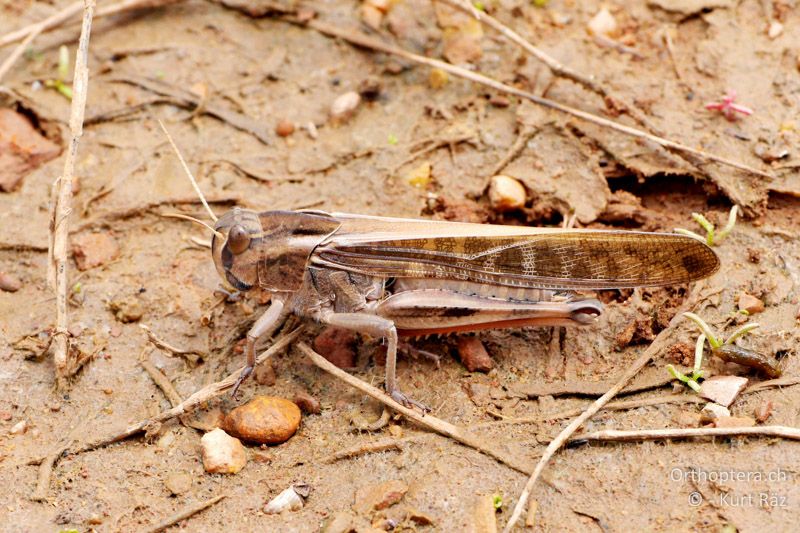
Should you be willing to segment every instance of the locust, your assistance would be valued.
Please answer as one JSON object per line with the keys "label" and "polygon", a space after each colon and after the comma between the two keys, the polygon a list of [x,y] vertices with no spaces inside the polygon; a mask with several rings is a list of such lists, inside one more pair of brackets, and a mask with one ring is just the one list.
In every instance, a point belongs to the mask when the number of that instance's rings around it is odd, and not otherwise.
{"label": "locust", "polygon": [[407,407],[428,408],[404,393],[397,384],[396,363],[399,337],[468,332],[486,329],[536,326],[589,325],[604,311],[601,302],[583,293],[606,289],[667,286],[695,281],[716,273],[721,262],[711,248],[693,238],[678,234],[615,230],[557,229],[382,217],[311,210],[258,212],[236,207],[217,219],[211,244],[213,263],[225,282],[240,292],[258,288],[271,292],[271,304],[248,331],[245,348],[247,361],[232,394],[254,370],[257,340],[271,336],[290,314],[386,340],[385,390],[394,399]]}

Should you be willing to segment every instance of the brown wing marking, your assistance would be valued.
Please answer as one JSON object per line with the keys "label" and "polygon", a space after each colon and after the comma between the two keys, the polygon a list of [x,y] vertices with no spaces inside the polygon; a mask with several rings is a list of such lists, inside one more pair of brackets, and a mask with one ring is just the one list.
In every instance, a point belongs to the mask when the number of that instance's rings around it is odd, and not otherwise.
{"label": "brown wing marking", "polygon": [[594,289],[668,285],[689,282],[709,276],[719,268],[719,260],[714,252],[703,243],[683,235],[616,231],[575,230],[560,232],[536,233],[531,235],[431,237],[370,240],[366,237],[360,240],[348,239],[338,243],[335,237],[316,251],[313,258],[316,263],[374,275],[397,277],[443,278],[531,288]]}

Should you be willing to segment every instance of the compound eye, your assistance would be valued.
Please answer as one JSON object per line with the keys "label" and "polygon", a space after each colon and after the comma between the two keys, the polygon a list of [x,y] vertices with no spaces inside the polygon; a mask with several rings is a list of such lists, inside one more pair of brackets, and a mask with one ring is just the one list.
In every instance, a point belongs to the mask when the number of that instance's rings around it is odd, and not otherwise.
{"label": "compound eye", "polygon": [[234,254],[241,254],[249,248],[250,240],[250,236],[246,230],[240,225],[235,225],[230,230],[228,234],[227,244],[230,251]]}

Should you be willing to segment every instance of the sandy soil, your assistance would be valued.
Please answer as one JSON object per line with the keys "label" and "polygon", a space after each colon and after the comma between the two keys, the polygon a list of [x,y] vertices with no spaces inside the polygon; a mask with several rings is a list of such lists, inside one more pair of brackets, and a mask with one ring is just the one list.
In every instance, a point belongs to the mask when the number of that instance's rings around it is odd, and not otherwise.
{"label": "sandy soil", "polygon": [[[298,434],[280,446],[247,449],[252,459],[237,476],[205,474],[199,452],[200,432],[173,421],[148,438],[140,437],[57,461],[46,502],[31,502],[38,468],[28,462],[54,451],[66,439],[85,440],[114,431],[170,407],[138,362],[143,353],[167,375],[183,397],[241,366],[243,355],[222,356],[221,338],[263,306],[258,296],[212,309],[219,280],[208,251],[189,239],[209,237],[190,223],[158,216],[175,210],[205,218],[155,119],[164,119],[218,214],[234,204],[264,210],[309,207],[330,211],[538,225],[557,224],[574,212],[581,226],[660,230],[696,227],[689,214],[696,210],[721,223],[733,202],[747,215],[718,248],[723,269],[705,284],[696,311],[717,329],[730,331],[747,319],[734,317],[740,293],[747,292],[765,301],[760,330],[739,344],[780,358],[785,377],[798,376],[797,330],[800,278],[798,137],[800,22],[793,0],[618,2],[610,7],[619,27],[614,37],[632,50],[602,47],[585,30],[602,3],[591,0],[553,0],[544,8],[513,0],[485,4],[492,13],[570,67],[593,76],[637,106],[662,134],[673,139],[774,173],[767,179],[717,164],[697,164],[645,142],[515,100],[453,77],[441,88],[431,88],[429,69],[357,48],[269,16],[254,17],[215,3],[193,1],[95,21],[92,37],[87,123],[76,166],[81,190],[74,196],[73,241],[94,233],[112,237],[119,249],[117,258],[85,271],[71,270],[73,334],[81,352],[94,355],[65,390],[56,391],[52,358],[34,357],[55,321],[54,299],[45,282],[50,186],[63,167],[63,154],[26,173],[16,190],[0,193],[0,270],[20,279],[21,290],[0,295],[0,522],[11,531],[109,531],[145,529],[190,504],[224,492],[228,498],[183,523],[191,531],[317,531],[337,512],[349,510],[360,487],[396,478],[410,485],[400,507],[415,507],[434,519],[424,530],[473,530],[476,496],[502,495],[498,522],[504,525],[527,477],[439,435],[394,450],[326,463],[338,449],[423,431],[401,419],[374,433],[352,431],[353,412],[377,418],[380,406],[315,368],[294,349],[275,359],[277,381],[271,388],[251,380],[243,389],[244,400],[260,393],[289,398],[302,389],[322,402],[321,415],[304,415]],[[799,518],[798,443],[778,439],[724,438],[709,440],[572,446],[557,454],[534,492],[537,530],[672,531],[792,530]],[[593,327],[564,331],[559,347],[552,344],[550,328],[480,333],[496,365],[489,374],[469,373],[456,359],[453,338],[422,341],[417,346],[443,355],[439,370],[431,361],[403,359],[398,372],[406,389],[445,419],[464,427],[517,416],[546,416],[589,405],[587,398],[574,394],[519,399],[519,386],[549,384],[573,392],[590,383],[611,381],[622,373],[677,310],[689,289],[680,288],[604,294],[608,310]],[[411,50],[432,55],[466,53],[447,44],[454,33],[472,31],[481,56],[469,58],[474,69],[553,99],[633,125],[628,115],[615,116],[598,96],[553,74],[487,28],[481,32],[424,0],[398,0],[383,18],[377,34]],[[70,101],[37,83],[56,78],[59,45],[74,51],[79,27],[71,24],[41,37],[5,80],[4,106],[35,118],[38,130],[63,147]],[[702,404],[665,404],[598,414],[584,430],[694,426]],[[561,418],[532,425],[482,425],[479,434],[533,464],[548,443],[570,420]],[[529,192],[525,209],[509,214],[493,213],[484,192],[489,178],[521,134],[529,140],[503,171],[523,181]],[[791,386],[741,396],[731,407],[734,415],[747,416],[771,401],[769,424],[797,426],[800,388]],[[0,33],[5,34],[69,4],[4,1],[0,6]],[[262,512],[264,503],[297,481],[312,486],[304,509],[273,517]],[[336,96],[377,85],[375,101],[364,101],[350,121],[334,127],[327,114]],[[366,31],[358,2],[325,2],[312,5],[321,20]],[[162,338],[205,354],[196,365],[149,347],[138,324],[146,324]],[[730,89],[755,113],[734,122],[703,108]],[[364,338],[355,375],[380,385],[384,369],[372,361],[379,343]],[[772,480],[692,480],[681,473],[691,471],[775,474]],[[191,489],[173,497],[164,482],[175,471],[192,475]],[[708,361],[708,373],[745,375],[754,383],[764,379],[742,367]],[[431,182],[414,188],[405,177],[424,163],[431,163]],[[207,114],[214,108],[249,118],[243,129]],[[697,334],[688,323],[675,329],[672,342],[693,345]],[[175,104],[186,91],[207,95],[200,109]],[[665,352],[645,370],[661,377],[671,360]],[[126,324],[114,310],[125,304],[142,317]],[[657,397],[674,392],[668,384],[627,398]],[[285,139],[272,132],[282,119],[298,125]],[[769,38],[770,21],[782,23],[782,34]],[[229,409],[238,403],[227,397],[211,405]],[[153,84],[174,95],[157,99]],[[315,139],[302,126],[311,123],[319,130]],[[699,506],[689,503],[694,491],[702,494]],[[409,157],[432,142],[435,149]],[[23,420],[27,431],[10,433]]]}

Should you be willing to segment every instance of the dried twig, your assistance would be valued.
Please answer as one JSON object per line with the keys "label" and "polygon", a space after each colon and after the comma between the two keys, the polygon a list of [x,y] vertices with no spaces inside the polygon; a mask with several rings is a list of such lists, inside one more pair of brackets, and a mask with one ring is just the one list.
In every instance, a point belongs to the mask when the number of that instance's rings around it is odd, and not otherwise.
{"label": "dried twig", "polygon": [[0,66],[0,82],[10,70],[14,64],[23,54],[34,39],[42,32],[44,28],[41,24],[33,31],[17,46]]}
{"label": "dried twig", "polygon": [[171,526],[196,514],[215,504],[227,496],[223,494],[213,498],[188,506],[179,512],[165,519],[146,531],[149,533],[156,533],[164,530]]}
{"label": "dried twig", "polygon": [[570,438],[568,442],[597,441],[631,441],[656,440],[697,437],[753,436],[786,438],[792,440],[800,440],[800,429],[784,426],[756,426],[758,427],[716,428],[676,428],[641,430],[603,430]]}
{"label": "dried twig", "polygon": [[163,393],[173,407],[181,404],[183,400],[172,384],[168,377],[147,358],[147,352],[140,359],[140,364]]}
{"label": "dried twig", "polygon": [[332,463],[340,460],[353,458],[361,455],[373,453],[378,453],[386,451],[401,451],[406,444],[422,440],[431,437],[431,433],[424,433],[419,435],[415,435],[403,438],[394,438],[390,437],[381,439],[341,450],[336,452],[321,460],[322,463]]}
{"label": "dried twig", "polygon": [[288,21],[307,26],[321,33],[342,39],[355,45],[404,58],[414,62],[443,70],[457,76],[533,102],[537,104],[631,136],[649,141],[664,147],[719,163],[765,177],[772,177],[770,174],[736,161],[713,154],[604,118],[531,93],[503,83],[486,76],[443,61],[415,54],[395,46],[383,43],[360,32],[350,29],[344,29],[313,19],[306,22],[301,22],[295,18],[287,17]]}
{"label": "dried twig", "polygon": [[645,351],[629,368],[614,386],[603,395],[592,403],[581,415],[576,418],[554,438],[547,447],[526,484],[503,531],[509,533],[520,518],[529,500],[533,488],[550,459],[584,423],[601,409],[646,365],[650,362],[655,355],[665,348],[671,338],[673,330],[682,319],[681,312],[694,306],[700,298],[701,288],[706,284],[702,281],[695,286],[679,311],[671,321],[668,327],[661,331]]}
{"label": "dried twig", "polygon": [[303,342],[296,345],[317,366],[353,387],[386,405],[422,426],[452,439],[487,455],[521,473],[530,473],[530,468],[515,458],[485,443],[485,439],[481,439],[464,429],[430,415],[423,415],[416,410],[405,407],[394,400],[384,392],[343,371],[315,352]]}
{"label": "dried twig", "polygon": [[83,21],[78,48],[76,54],[70,122],[70,141],[65,160],[63,174],[54,182],[52,190],[52,208],[50,226],[50,238],[48,272],[48,279],[56,294],[56,309],[57,313],[56,326],[53,336],[53,350],[58,386],[63,387],[67,379],[78,367],[77,362],[68,360],[70,349],[68,326],[68,281],[67,242],[74,169],[79,140],[82,133],[89,78],[88,64],[88,47],[95,4],[94,0],[85,0]]}
{"label": "dried twig", "polygon": [[203,353],[199,351],[190,349],[182,349],[173,346],[157,336],[151,331],[149,327],[143,324],[140,324],[140,328],[145,332],[149,340],[153,345],[174,355],[177,355],[183,357],[192,364],[195,364],[204,357]]}

